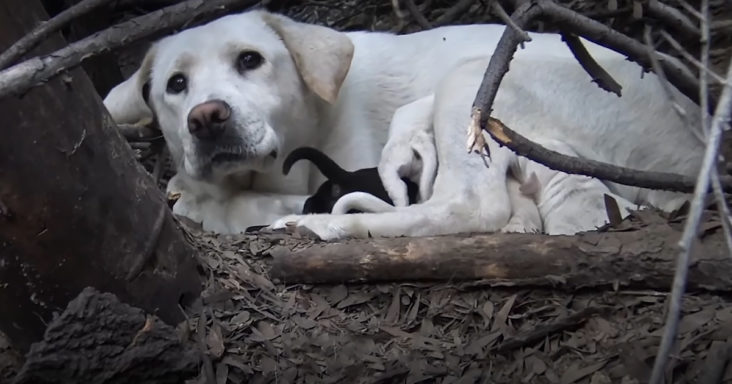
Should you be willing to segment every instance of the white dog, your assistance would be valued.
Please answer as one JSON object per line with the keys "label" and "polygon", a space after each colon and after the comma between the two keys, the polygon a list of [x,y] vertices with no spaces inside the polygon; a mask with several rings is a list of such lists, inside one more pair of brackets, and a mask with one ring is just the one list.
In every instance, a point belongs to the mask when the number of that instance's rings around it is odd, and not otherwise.
{"label": "white dog", "polygon": [[[287,178],[278,173],[285,155],[297,146],[308,145],[321,149],[346,169],[377,166],[392,117],[397,109],[431,93],[439,79],[461,60],[476,53],[493,51],[502,30],[502,26],[476,26],[448,27],[405,36],[364,32],[342,33],[323,27],[296,22],[282,16],[260,11],[253,11],[225,17],[160,40],[151,47],[140,68],[127,80],[113,89],[103,102],[118,123],[132,123],[156,117],[179,171],[169,184],[168,191],[181,196],[172,211],[202,223],[204,229],[225,233],[240,232],[250,225],[270,223],[283,215],[299,212],[306,197],[324,180],[311,166],[297,164]],[[428,194],[432,183],[422,183]]]}
{"label": "white dog", "polygon": [[[505,27],[497,25],[452,26],[401,36],[384,33],[353,32],[343,33],[258,10],[226,17],[160,40],[151,48],[138,71],[106,96],[105,103],[116,122],[132,123],[154,116],[160,125],[179,171],[167,189],[182,195],[172,210],[202,223],[205,229],[226,233],[243,231],[248,226],[275,222],[272,227],[307,227],[321,237],[425,235],[478,231],[494,231],[506,227],[512,214],[506,171],[517,156],[489,140],[492,156],[488,168],[483,158],[465,153],[463,134],[469,120],[470,107],[488,60],[469,58],[491,54]],[[494,115],[529,138],[553,138],[568,145],[581,156],[642,169],[665,170],[691,175],[699,168],[701,147],[674,116],[653,75],[638,79],[639,68],[606,49],[587,43],[591,52],[625,87],[622,99],[594,87],[557,35],[532,34],[533,41],[517,54],[496,101]],[[378,166],[390,196],[399,197],[399,186],[389,181],[406,169],[425,171],[424,162],[416,168],[413,159],[400,159],[405,143],[385,146],[394,112],[432,96],[432,129],[438,162],[430,199],[406,208],[401,200],[394,211],[375,214],[283,216],[299,212],[305,199],[324,179],[302,162],[285,178],[279,172],[284,155],[297,146],[307,145],[319,148],[348,170]],[[637,203],[647,203],[666,209],[673,208],[681,196],[608,184],[617,194]],[[393,167],[379,162],[382,148],[396,154]]]}
{"label": "white dog", "polygon": [[[376,214],[291,216],[278,220],[272,227],[304,227],[326,240],[352,236],[416,236],[468,232],[495,231],[505,226],[511,216],[509,191],[506,182],[507,169],[511,169],[522,184],[527,182],[524,175],[536,174],[539,185],[535,195],[545,231],[550,234],[570,234],[594,229],[608,221],[602,195],[606,193],[616,198],[624,216],[637,205],[650,205],[668,211],[678,208],[688,196],[683,194],[629,187],[581,176],[557,172],[518,156],[488,139],[491,155],[490,168],[486,168],[479,157],[464,153],[464,129],[469,125],[471,105],[489,61],[488,57],[467,60],[451,71],[436,89],[434,107],[434,132],[439,164],[431,198],[422,204],[399,208],[394,212]],[[674,113],[655,76],[639,77],[639,68],[616,53],[590,43],[585,43],[592,54],[624,87],[623,97],[618,98],[588,83],[586,74],[566,49],[557,35],[532,35],[534,42],[527,44],[526,51],[519,51],[502,83],[494,108],[494,115],[523,135],[559,152],[644,170],[665,171],[691,176],[699,169],[704,147]],[[698,108],[689,100],[676,92],[686,110],[698,112]]]}

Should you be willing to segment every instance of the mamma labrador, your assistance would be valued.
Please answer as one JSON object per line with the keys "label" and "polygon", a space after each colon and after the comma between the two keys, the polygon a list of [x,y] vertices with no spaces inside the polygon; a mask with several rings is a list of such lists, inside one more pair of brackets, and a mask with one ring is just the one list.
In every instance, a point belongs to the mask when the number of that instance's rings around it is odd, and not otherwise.
{"label": "mamma labrador", "polygon": [[[182,194],[172,211],[202,223],[205,229],[223,233],[240,232],[250,226],[271,222],[273,227],[307,228],[325,240],[349,236],[411,236],[494,230],[505,228],[525,204],[542,204],[515,194],[509,174],[522,174],[517,156],[488,139],[492,155],[490,161],[464,152],[464,133],[470,119],[470,108],[488,59],[505,27],[498,25],[449,26],[407,35],[366,32],[341,32],[262,11],[251,11],[228,16],[156,41],[133,76],[113,89],[104,101],[115,121],[127,124],[154,117],[158,121],[179,171],[167,189]],[[622,99],[595,88],[556,34],[531,34],[533,41],[517,53],[494,104],[494,115],[530,139],[557,140],[580,156],[641,169],[694,174],[699,166],[703,147],[675,116],[654,75],[640,76],[640,68],[613,52],[586,42],[591,53],[624,86]],[[325,152],[346,169],[377,167],[396,208],[390,212],[349,215],[291,215],[301,211],[304,201],[325,179],[305,163],[297,164],[287,178],[279,173],[284,155],[299,146],[311,146]],[[680,205],[684,195],[599,183],[630,204],[650,204],[666,210]],[[433,169],[427,194],[420,179],[420,194],[430,196],[424,203],[407,206],[399,178],[416,169],[423,173]],[[559,194],[553,199],[576,210],[572,199],[577,183],[543,181],[540,190]],[[411,146],[423,135],[433,135],[437,167],[425,167],[421,156],[415,156]],[[400,129],[401,125],[411,126],[410,119],[393,119],[402,112],[422,122],[427,114],[430,124],[416,124],[420,129]],[[696,108],[689,100],[678,95],[689,111]],[[581,222],[570,231],[594,229]],[[392,138],[389,131],[407,132]]]}

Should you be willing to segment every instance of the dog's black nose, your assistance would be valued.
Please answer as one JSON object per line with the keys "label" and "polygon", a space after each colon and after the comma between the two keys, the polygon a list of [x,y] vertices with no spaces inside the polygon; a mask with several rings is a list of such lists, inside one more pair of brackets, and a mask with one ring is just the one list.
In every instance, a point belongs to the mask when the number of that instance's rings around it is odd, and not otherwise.
{"label": "dog's black nose", "polygon": [[229,105],[225,102],[221,100],[212,100],[197,105],[189,111],[188,120],[188,130],[194,136],[199,139],[213,139],[222,134],[225,130],[227,121],[231,115],[231,110]]}

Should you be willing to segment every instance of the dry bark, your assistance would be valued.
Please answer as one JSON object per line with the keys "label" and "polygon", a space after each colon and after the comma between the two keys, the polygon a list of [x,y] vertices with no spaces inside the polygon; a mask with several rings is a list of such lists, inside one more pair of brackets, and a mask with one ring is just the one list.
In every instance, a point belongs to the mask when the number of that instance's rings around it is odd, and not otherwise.
{"label": "dry bark", "polygon": [[15,384],[66,383],[181,383],[197,374],[200,357],[199,352],[191,343],[181,341],[174,328],[139,309],[122,303],[113,295],[86,288],[78,297],[71,301],[65,311],[50,323],[42,341],[32,346],[23,367],[14,380]]}
{"label": "dry bark", "polygon": [[[5,123],[0,148],[0,280],[3,284],[0,290],[0,328],[20,351],[26,351],[31,343],[40,339],[54,312],[59,312],[86,286],[114,293],[122,300],[156,314],[170,324],[184,319],[179,307],[180,299],[197,297],[201,289],[192,245],[184,238],[167,206],[166,199],[150,177],[135,160],[132,151],[117,131],[84,72],[79,68],[31,90],[22,98],[11,96],[0,97],[0,113]],[[7,0],[0,3],[0,51],[46,17],[38,1]],[[38,46],[37,51],[48,52],[65,44],[57,35]]]}
{"label": "dry bark", "polygon": [[[574,236],[551,236],[527,234],[477,234],[412,238],[380,238],[333,243],[317,242],[310,246],[293,251],[286,247],[280,246],[270,251],[273,257],[271,276],[287,283],[322,283],[396,281],[473,281],[480,285],[547,286],[572,290],[588,287],[633,286],[667,291],[670,287],[674,272],[674,264],[678,249],[679,232],[663,223],[625,232],[590,232]],[[732,266],[732,260],[727,253],[722,239],[716,237],[699,243],[694,250],[694,261],[689,272],[689,288],[721,291],[732,291],[732,277],[728,272]]]}

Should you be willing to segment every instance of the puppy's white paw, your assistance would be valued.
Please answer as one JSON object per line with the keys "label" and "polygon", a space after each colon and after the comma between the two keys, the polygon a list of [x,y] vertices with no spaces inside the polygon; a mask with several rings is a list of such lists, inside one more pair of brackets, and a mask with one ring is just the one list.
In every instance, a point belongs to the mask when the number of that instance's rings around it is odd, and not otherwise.
{"label": "puppy's white paw", "polygon": [[527,220],[523,218],[518,218],[514,216],[511,219],[508,224],[503,227],[499,232],[506,233],[542,233],[542,227],[541,223],[533,220]]}
{"label": "puppy's white paw", "polygon": [[268,228],[275,230],[280,229],[284,229],[289,233],[318,238],[325,241],[331,241],[341,239],[351,235],[345,229],[348,225],[343,221],[348,221],[351,215],[342,215],[317,214],[315,215],[290,215],[277,220]]}

